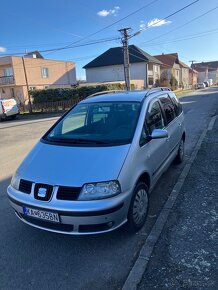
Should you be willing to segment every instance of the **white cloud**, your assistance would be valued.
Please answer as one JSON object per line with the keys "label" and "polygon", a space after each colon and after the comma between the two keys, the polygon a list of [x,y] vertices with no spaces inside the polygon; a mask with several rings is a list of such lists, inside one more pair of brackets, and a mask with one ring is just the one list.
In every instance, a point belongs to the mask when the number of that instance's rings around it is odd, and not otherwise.
{"label": "white cloud", "polygon": [[6,52],[7,49],[4,47],[0,47],[0,52]]}
{"label": "white cloud", "polygon": [[171,23],[171,21],[167,21],[164,19],[160,19],[156,18],[151,20],[147,23],[146,23],[143,21],[141,21],[139,26],[141,30],[145,30],[145,29],[153,27],[157,27],[169,24]]}
{"label": "white cloud", "polygon": [[109,15],[117,16],[118,12],[120,9],[120,7],[119,6],[115,6],[113,9],[109,9],[109,10],[104,9],[100,11],[97,12],[97,15],[102,16],[100,17],[105,17]]}
{"label": "white cloud", "polygon": [[148,22],[147,27],[156,27],[164,25],[172,23],[170,22],[172,21],[167,21],[163,19],[159,19],[158,18],[154,19]]}
{"label": "white cloud", "polygon": [[110,13],[108,10],[102,10],[96,13],[99,14],[97,15],[104,17],[108,16]]}

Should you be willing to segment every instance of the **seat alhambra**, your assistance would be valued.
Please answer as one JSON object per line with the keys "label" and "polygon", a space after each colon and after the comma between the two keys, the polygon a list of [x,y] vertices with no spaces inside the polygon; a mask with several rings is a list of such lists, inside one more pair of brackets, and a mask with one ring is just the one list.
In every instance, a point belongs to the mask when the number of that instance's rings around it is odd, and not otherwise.
{"label": "seat alhambra", "polygon": [[99,95],[91,96],[81,101],[60,118],[39,141],[23,161],[15,173],[7,191],[10,202],[18,218],[25,223],[38,228],[59,233],[74,234],[92,234],[107,232],[115,229],[127,222],[132,230],[137,231],[144,225],[148,209],[149,194],[161,175],[174,160],[178,163],[183,161],[185,136],[184,119],[182,108],[174,93],[167,88],[154,88],[149,90],[139,91],[103,92]]}

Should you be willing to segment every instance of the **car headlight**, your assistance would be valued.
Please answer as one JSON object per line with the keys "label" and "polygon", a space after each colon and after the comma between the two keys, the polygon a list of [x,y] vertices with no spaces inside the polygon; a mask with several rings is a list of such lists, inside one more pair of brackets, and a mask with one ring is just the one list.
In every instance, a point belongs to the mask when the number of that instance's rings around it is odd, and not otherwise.
{"label": "car headlight", "polygon": [[78,200],[94,200],[107,198],[118,194],[121,192],[120,186],[119,182],[115,180],[116,181],[101,182],[97,183],[93,183],[85,184],[82,189],[80,194]]}
{"label": "car headlight", "polygon": [[11,181],[11,185],[14,189],[19,190],[20,178],[19,174],[16,172],[13,176]]}

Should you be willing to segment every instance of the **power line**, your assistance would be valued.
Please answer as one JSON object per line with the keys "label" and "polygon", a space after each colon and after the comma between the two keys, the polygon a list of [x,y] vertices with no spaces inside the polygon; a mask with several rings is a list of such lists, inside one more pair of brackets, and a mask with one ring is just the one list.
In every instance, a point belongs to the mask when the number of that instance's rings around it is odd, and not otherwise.
{"label": "power line", "polygon": [[[68,47],[62,47],[50,49],[43,50],[39,50],[37,51],[41,53],[46,52],[50,52],[55,51],[68,49],[80,47],[92,45],[101,43],[108,42],[116,40],[120,40],[120,38],[116,37],[112,37],[114,38],[110,38],[102,40],[98,40],[91,42],[78,45],[76,45]],[[24,53],[17,52],[15,53],[5,54],[1,54],[1,56],[8,56],[19,55],[23,55]]]}
{"label": "power line", "polygon": [[159,22],[163,22],[162,21],[167,19],[173,16],[189,7],[200,1],[201,0],[198,0],[194,1],[178,10],[172,13],[164,18],[161,19],[156,22],[155,21],[155,25],[159,23]]}
{"label": "power line", "polygon": [[105,30],[122,21],[135,14],[144,9],[148,7],[154,3],[159,1],[161,0],[154,0],[152,1],[147,4],[136,10],[124,17],[112,23],[111,24],[104,27],[99,30],[84,37],[79,40],[76,41],[71,43],[70,45],[66,46],[66,48],[72,45],[80,42]]}
{"label": "power line", "polygon": [[168,34],[174,31],[183,27],[204,16],[217,9],[218,7],[218,6],[217,6],[213,8],[198,16],[190,20],[182,25],[179,26],[167,32],[160,35],[145,42],[140,43],[140,44],[144,44],[149,42],[149,43],[154,40],[159,39],[159,38]]}
{"label": "power line", "polygon": [[175,40],[161,42],[153,43],[146,45],[146,47],[154,46],[159,45],[171,43],[178,42],[186,40],[188,40],[204,37],[209,35],[218,33],[218,29],[210,31],[205,32],[207,31],[198,34],[190,35],[189,37],[187,36],[188,37],[173,39]]}

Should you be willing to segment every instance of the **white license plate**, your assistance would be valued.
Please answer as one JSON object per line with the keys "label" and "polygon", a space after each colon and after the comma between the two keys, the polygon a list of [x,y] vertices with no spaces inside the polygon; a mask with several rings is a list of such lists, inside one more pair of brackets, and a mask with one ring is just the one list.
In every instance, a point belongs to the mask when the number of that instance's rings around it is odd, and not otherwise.
{"label": "white license plate", "polygon": [[45,211],[35,209],[24,207],[23,210],[25,216],[30,216],[35,218],[49,221],[57,223],[59,223],[59,217],[57,213],[53,213]]}

